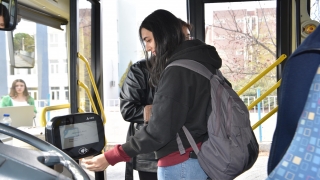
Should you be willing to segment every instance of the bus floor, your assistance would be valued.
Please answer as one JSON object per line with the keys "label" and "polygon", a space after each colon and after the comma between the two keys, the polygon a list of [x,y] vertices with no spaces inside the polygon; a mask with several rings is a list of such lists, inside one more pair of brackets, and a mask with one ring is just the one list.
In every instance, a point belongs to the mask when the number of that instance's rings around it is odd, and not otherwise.
{"label": "bus floor", "polygon": [[[268,153],[265,152],[261,152],[256,162],[251,169],[238,176],[235,180],[263,180],[267,178],[267,173]],[[121,163],[118,163],[114,166],[109,166],[105,172],[105,176],[107,180],[117,180],[124,179],[125,164],[124,162],[119,162]],[[89,172],[87,171],[88,174],[92,180],[96,180],[94,178],[94,174],[93,172]],[[134,171],[134,179],[137,180],[139,179],[138,171]]]}

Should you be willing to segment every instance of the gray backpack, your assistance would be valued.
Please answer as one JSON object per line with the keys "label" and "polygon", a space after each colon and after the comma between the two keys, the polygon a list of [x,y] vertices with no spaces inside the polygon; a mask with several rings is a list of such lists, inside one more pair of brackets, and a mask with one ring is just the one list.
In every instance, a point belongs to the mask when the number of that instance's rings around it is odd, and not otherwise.
{"label": "gray backpack", "polygon": [[[247,107],[232,88],[226,83],[224,78],[219,70],[216,70],[216,74],[212,74],[204,65],[192,60],[177,60],[166,66],[181,66],[196,72],[210,80],[211,88],[211,99],[212,111],[209,117],[207,126],[208,134],[208,140],[204,141],[200,151],[190,133],[185,126],[182,127],[184,132],[187,136],[188,140],[197,156],[200,165],[210,178],[216,180],[224,180],[233,179],[245,171],[251,168],[257,159],[259,151],[259,146],[250,124],[249,113]],[[186,152],[181,142],[179,135],[177,133],[177,141],[181,155]]]}

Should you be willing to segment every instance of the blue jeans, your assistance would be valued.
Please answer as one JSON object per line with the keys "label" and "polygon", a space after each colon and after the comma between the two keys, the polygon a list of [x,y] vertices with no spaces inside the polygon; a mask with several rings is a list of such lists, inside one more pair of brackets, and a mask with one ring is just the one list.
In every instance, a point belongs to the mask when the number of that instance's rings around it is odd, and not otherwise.
{"label": "blue jeans", "polygon": [[158,172],[157,170],[158,176],[158,180],[206,180],[208,176],[206,174],[201,167],[197,159],[195,159],[189,158],[188,160],[176,165],[164,167],[158,167]]}

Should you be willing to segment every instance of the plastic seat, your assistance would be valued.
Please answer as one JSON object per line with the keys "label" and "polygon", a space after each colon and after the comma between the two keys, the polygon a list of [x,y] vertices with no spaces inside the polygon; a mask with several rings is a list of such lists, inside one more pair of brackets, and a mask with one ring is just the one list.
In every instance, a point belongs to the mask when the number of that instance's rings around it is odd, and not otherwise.
{"label": "plastic seat", "polygon": [[268,179],[278,180],[286,179],[290,180],[297,179],[304,179],[313,180],[320,179],[320,66],[319,66],[316,74],[313,79],[306,103],[303,110],[302,114],[299,119],[297,128],[294,136],[288,149],[283,157],[276,167],[269,175]]}

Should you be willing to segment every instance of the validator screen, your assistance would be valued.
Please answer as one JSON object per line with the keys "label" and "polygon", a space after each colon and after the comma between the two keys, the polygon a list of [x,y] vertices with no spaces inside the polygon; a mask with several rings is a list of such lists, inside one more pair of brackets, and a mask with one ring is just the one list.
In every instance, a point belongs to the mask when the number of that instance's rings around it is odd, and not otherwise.
{"label": "validator screen", "polygon": [[83,145],[95,143],[99,141],[97,126],[97,123],[94,121],[91,121],[87,122],[79,123],[68,125],[60,126],[59,128],[61,141],[61,145],[62,149],[66,149],[81,146]]}

